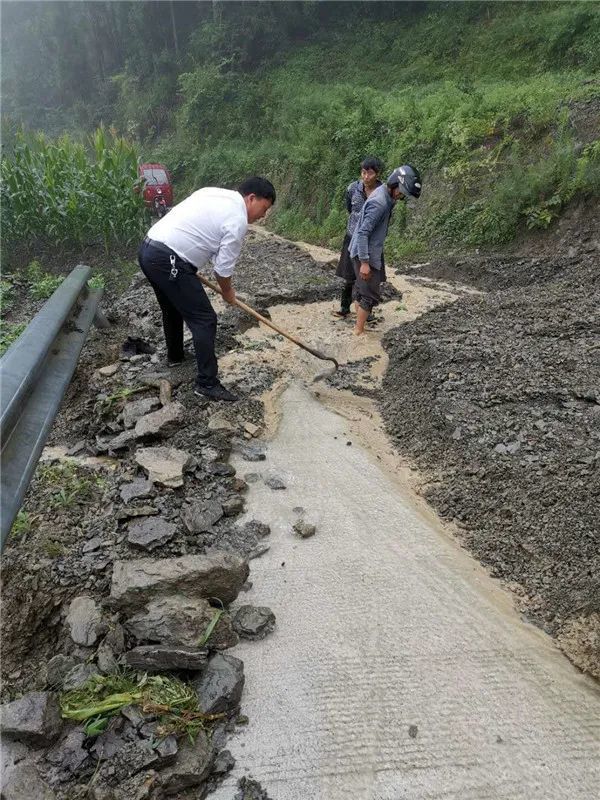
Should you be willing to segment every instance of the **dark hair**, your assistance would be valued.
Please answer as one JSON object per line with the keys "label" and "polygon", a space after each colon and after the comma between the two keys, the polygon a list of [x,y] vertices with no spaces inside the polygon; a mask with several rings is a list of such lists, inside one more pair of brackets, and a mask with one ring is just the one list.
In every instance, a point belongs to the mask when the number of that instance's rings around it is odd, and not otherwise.
{"label": "dark hair", "polygon": [[274,205],[276,198],[275,188],[270,181],[262,177],[255,176],[246,179],[238,186],[238,191],[243,197],[254,194],[260,198],[272,200],[271,201]]}
{"label": "dark hair", "polygon": [[381,173],[383,169],[383,165],[380,159],[373,157],[366,157],[361,163],[361,169],[370,170],[374,170],[377,174]]}

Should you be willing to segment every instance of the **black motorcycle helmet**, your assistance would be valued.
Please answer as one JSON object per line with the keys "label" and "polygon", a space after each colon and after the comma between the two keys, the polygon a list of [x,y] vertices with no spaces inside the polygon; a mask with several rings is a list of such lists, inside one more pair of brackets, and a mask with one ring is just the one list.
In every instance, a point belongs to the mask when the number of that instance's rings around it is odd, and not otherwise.
{"label": "black motorcycle helmet", "polygon": [[422,187],[420,175],[416,168],[409,164],[405,164],[393,170],[387,180],[387,185],[390,189],[397,188],[407,197],[419,198]]}

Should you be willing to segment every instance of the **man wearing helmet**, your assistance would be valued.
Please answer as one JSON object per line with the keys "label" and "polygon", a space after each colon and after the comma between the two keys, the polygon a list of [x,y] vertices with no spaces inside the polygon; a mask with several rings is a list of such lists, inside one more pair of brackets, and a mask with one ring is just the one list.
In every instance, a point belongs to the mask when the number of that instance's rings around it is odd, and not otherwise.
{"label": "man wearing helmet", "polygon": [[353,264],[349,254],[349,245],[358,221],[359,215],[366,200],[375,189],[381,185],[379,178],[383,165],[377,157],[367,157],[361,163],[360,180],[356,180],[349,184],[346,191],[345,200],[346,208],[349,214],[345,236],[343,242],[336,274],[345,280],[341,295],[341,310],[332,312],[336,317],[344,319],[349,316],[354,284],[356,279]]}
{"label": "man wearing helmet", "polygon": [[374,306],[380,302],[380,289],[383,260],[383,247],[394,206],[398,200],[406,201],[410,197],[418,198],[421,193],[421,179],[417,170],[408,163],[395,169],[388,178],[386,183],[373,191],[362,207],[355,230],[350,242],[349,252],[352,259],[356,278],[353,295],[357,305],[357,318],[354,330],[355,335],[363,335],[366,321]]}

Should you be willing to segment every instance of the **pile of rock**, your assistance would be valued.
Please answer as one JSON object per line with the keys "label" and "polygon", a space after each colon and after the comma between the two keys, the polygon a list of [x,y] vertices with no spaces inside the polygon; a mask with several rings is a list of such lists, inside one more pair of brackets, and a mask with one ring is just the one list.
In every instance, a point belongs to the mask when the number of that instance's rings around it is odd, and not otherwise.
{"label": "pile of rock", "polygon": [[[214,551],[209,554],[175,558],[122,560],[114,563],[110,597],[102,609],[90,596],[79,596],[71,601],[65,620],[72,651],[56,655],[48,665],[48,691],[31,692],[1,708],[3,737],[12,743],[6,758],[3,796],[10,800],[29,800],[33,796],[49,800],[62,794],[62,786],[91,782],[88,796],[93,800],[128,800],[132,797],[162,799],[219,778],[234,765],[227,751],[220,752],[237,712],[244,684],[243,662],[222,652],[237,643],[239,636],[252,639],[262,638],[274,628],[275,618],[269,608],[240,607],[232,621],[225,608],[236,599],[249,574],[247,562],[231,552]],[[132,705],[122,709],[99,736],[87,738],[81,725],[62,721],[57,692],[80,688],[94,675],[113,672],[122,666],[148,673],[175,673],[195,687],[200,712],[218,717],[210,737],[201,729],[193,743],[162,735],[157,716]]]}

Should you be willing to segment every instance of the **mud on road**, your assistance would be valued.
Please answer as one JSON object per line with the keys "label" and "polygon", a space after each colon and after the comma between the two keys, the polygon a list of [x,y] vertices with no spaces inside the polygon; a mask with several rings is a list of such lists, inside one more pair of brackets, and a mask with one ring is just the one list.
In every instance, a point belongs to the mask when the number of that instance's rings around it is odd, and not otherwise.
{"label": "mud on road", "polygon": [[[600,677],[600,282],[598,253],[574,257],[490,258],[478,268],[473,256],[456,268],[463,279],[475,274],[479,285],[501,286],[482,296],[462,299],[389,333],[384,342],[390,361],[383,385],[382,410],[388,431],[398,449],[415,462],[430,480],[424,495],[442,517],[457,524],[462,542],[516,593],[522,612],[554,636],[572,660],[583,669]],[[448,276],[452,268],[440,262],[427,265],[426,274]]]}
{"label": "mud on road", "polygon": [[[237,273],[238,292],[292,333],[341,360],[342,369],[314,386],[324,403],[355,420],[355,429],[383,461],[391,449],[377,414],[378,403],[393,446],[408,466],[419,468],[410,478],[464,544],[514,591],[525,614],[555,636],[574,663],[598,677],[600,673],[598,478],[600,453],[599,290],[596,256],[537,261],[530,280],[482,294],[468,286],[444,283],[450,276],[443,261],[437,276],[435,264],[392,276],[374,324],[364,337],[351,337],[352,322],[332,318],[340,286],[331,269],[291,243],[253,233],[245,246]],[[83,594],[96,600],[104,615],[103,634],[120,621],[107,599],[114,560],[140,557],[126,533],[139,517],[167,523],[169,536],[152,551],[153,559],[204,554],[217,545],[246,559],[259,556],[265,546],[263,526],[237,524],[246,485],[228,464],[231,452],[243,450],[250,461],[261,458],[261,445],[252,438],[277,425],[277,398],[291,375],[309,382],[324,365],[216,300],[219,316],[218,348],[224,382],[243,397],[239,404],[222,408],[199,403],[190,390],[195,370],[190,341],[185,365],[166,373],[159,312],[152,291],[139,275],[128,290],[110,303],[111,330],[96,331],[86,347],[49,442],[77,460],[68,481],[72,495],[61,493],[56,457],[40,469],[24,504],[28,523],[12,535],[3,558],[3,700],[49,686],[45,665],[58,652],[89,666],[96,654],[70,641],[65,620],[72,599]],[[182,407],[176,426],[138,444],[163,444],[183,451],[191,457],[180,488],[154,487],[130,509],[121,491],[140,476],[127,416],[135,402],[146,401],[145,409],[164,407],[160,379],[169,381],[170,398]],[[228,509],[198,535],[179,523],[190,503],[200,500],[208,508]],[[128,336],[144,340],[154,352],[122,357],[121,346]],[[92,768],[88,760],[86,770],[54,789],[62,799]],[[491,259],[481,257],[481,271],[490,270]],[[501,256],[491,269],[502,271]]]}

